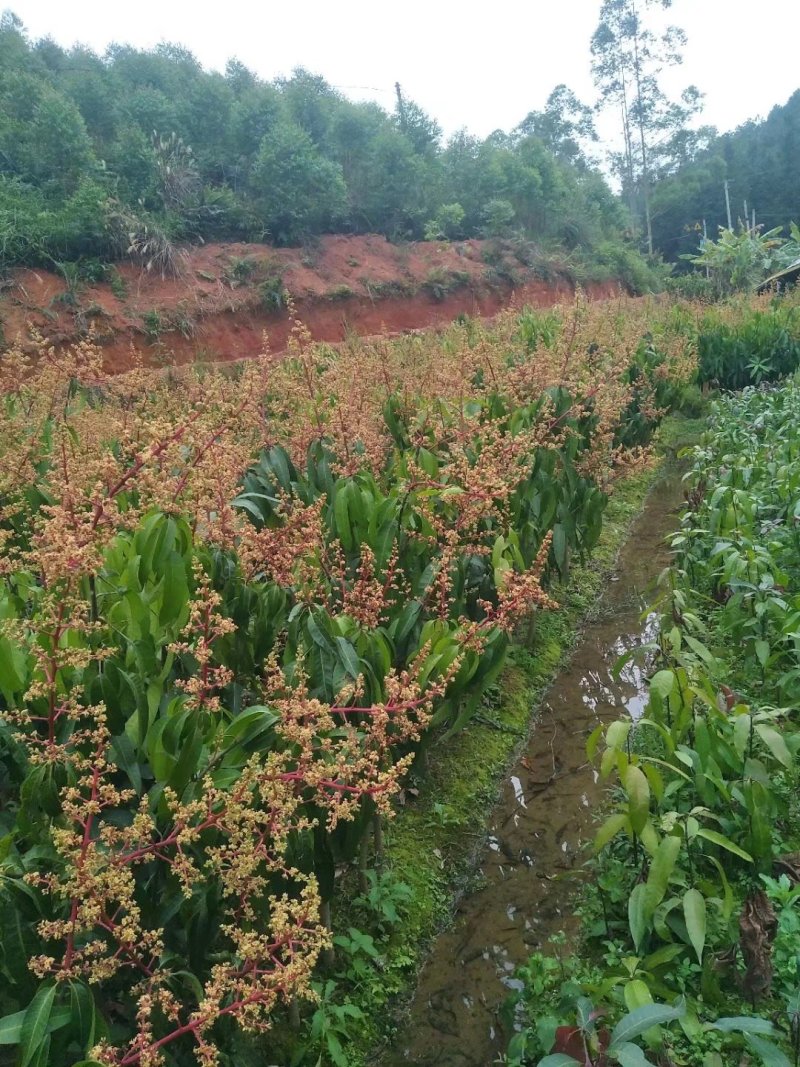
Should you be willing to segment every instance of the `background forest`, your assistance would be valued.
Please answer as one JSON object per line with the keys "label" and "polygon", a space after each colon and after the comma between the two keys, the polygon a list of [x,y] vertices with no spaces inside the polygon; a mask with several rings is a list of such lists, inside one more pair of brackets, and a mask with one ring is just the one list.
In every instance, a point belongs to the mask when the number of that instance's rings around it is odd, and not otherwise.
{"label": "background forest", "polygon": [[[52,266],[95,259],[103,263],[132,253],[147,261],[167,243],[240,240],[296,245],[323,233],[381,233],[394,240],[522,235],[544,247],[589,258],[619,278],[650,285],[637,253],[674,260],[697,249],[704,221],[710,238],[726,220],[724,185],[728,179],[735,223],[747,202],[769,229],[800,216],[800,92],[767,118],[723,136],[692,123],[703,96],[690,86],[678,102],[667,100],[658,85],[661,68],[678,63],[685,38],[675,26],[659,38],[638,14],[631,22],[628,0],[604,0],[590,48],[599,104],[589,108],[564,85],[556,87],[542,110],[530,112],[515,129],[479,139],[462,130],[445,141],[438,123],[398,89],[391,114],[373,103],[351,102],[318,76],[298,68],[289,78],[264,81],[233,59],[222,73],[204,70],[188,50],[168,43],[147,52],[115,44],[102,57],[79,45],[67,50],[50,39],[30,41],[19,18],[7,11],[0,21],[0,265]],[[596,157],[593,116],[600,105],[623,114],[624,149],[604,161],[617,178],[622,194],[614,193]]]}

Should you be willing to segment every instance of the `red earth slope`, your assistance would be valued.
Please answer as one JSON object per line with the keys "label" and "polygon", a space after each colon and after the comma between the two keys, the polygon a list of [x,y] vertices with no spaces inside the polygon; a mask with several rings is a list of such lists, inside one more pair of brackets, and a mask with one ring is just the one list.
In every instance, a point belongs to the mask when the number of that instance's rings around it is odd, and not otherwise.
{"label": "red earth slope", "polygon": [[[123,372],[130,367],[135,349],[149,366],[243,359],[265,351],[265,334],[272,353],[284,350],[292,325],[284,294],[289,292],[296,312],[316,340],[335,342],[354,332],[362,335],[418,329],[447,323],[460,314],[491,316],[510,303],[548,306],[570,299],[574,287],[562,276],[551,273],[545,282],[542,267],[521,262],[530,258],[509,242],[479,241],[393,245],[378,235],[355,237],[329,236],[306,248],[276,249],[250,244],[205,245],[186,253],[178,278],[164,278],[127,263],[110,269],[101,283],[81,282],[69,288],[61,276],[38,270],[18,270],[0,287],[0,350],[16,342],[28,345],[32,328],[59,347],[91,334],[102,347],[108,372]],[[591,298],[609,298],[620,290],[613,282],[587,286]]]}

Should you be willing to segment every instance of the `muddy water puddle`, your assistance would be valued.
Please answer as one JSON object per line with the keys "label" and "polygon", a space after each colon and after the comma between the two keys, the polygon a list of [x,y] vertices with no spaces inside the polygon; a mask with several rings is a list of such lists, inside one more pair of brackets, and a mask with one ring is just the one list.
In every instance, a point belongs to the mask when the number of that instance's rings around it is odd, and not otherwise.
{"label": "muddy water puddle", "polygon": [[646,701],[644,679],[639,668],[628,664],[617,679],[612,668],[622,653],[653,640],[656,626],[655,616],[643,616],[647,596],[670,557],[663,538],[677,523],[674,512],[681,500],[680,478],[671,475],[655,486],[620,555],[614,577],[607,585],[596,619],[587,626],[568,665],[559,674],[543,699],[540,717],[527,748],[504,783],[501,797],[489,823],[487,844],[477,860],[483,888],[463,898],[452,926],[438,938],[421,975],[408,1021],[391,1052],[379,1060],[381,1067],[413,1064],[428,1067],[490,1067],[510,1039],[499,1024],[499,1008],[515,985],[514,970],[556,933],[565,932],[568,942],[576,927],[570,897],[581,876],[582,846],[591,834],[593,816],[602,800],[603,787],[586,758],[585,740],[598,723],[611,721],[625,711],[638,718]]}

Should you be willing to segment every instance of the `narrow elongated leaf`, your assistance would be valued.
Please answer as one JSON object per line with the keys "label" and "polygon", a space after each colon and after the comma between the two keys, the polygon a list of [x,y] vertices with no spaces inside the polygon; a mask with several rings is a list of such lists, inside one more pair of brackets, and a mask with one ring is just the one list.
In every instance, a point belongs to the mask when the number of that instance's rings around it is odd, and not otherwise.
{"label": "narrow elongated leaf", "polygon": [[753,859],[751,855],[725,836],[715,831],[702,828],[697,832],[697,836],[709,841],[730,852],[738,856],[747,862],[752,863]]}
{"label": "narrow elongated leaf", "polygon": [[81,1048],[88,1051],[94,1045],[95,1025],[95,1005],[93,996],[89,987],[79,982],[70,982],[70,1002],[71,1022],[78,1035],[78,1040]]}
{"label": "narrow elongated leaf", "polygon": [[629,897],[628,904],[628,915],[631,934],[636,950],[638,951],[646,933],[650,918],[648,906],[648,891],[645,883],[639,883],[634,888]]}
{"label": "narrow elongated leaf", "polygon": [[706,938],[707,918],[705,898],[697,889],[689,889],[683,896],[683,910],[690,941],[695,950],[699,961],[701,962]]}
{"label": "narrow elongated leaf", "polygon": [[21,1067],[27,1067],[37,1053],[47,1033],[47,1029],[56,993],[56,988],[54,984],[40,987],[33,999],[26,1009],[20,1032],[20,1059]]}
{"label": "narrow elongated leaf", "polygon": [[335,640],[339,658],[343,666],[353,681],[357,680],[362,671],[360,660],[354,648],[346,638],[337,635]]}
{"label": "narrow elongated leaf", "polygon": [[710,1028],[726,1033],[736,1032],[766,1035],[770,1036],[776,1034],[776,1028],[770,1020],[754,1016],[719,1017],[714,1023],[709,1024]]}
{"label": "narrow elongated leaf", "polygon": [[721,913],[726,923],[732,915],[734,903],[733,894],[729,881],[722,865],[717,858],[713,856],[709,858],[716,868],[718,872],[723,892]]}
{"label": "narrow elongated leaf", "polygon": [[[23,1022],[27,1011],[23,1010],[4,1017],[0,1021],[0,1045],[14,1045],[20,1043]],[[47,1026],[47,1032],[53,1032],[66,1026],[72,1020],[72,1014],[69,1006],[54,1007],[50,1014]]]}

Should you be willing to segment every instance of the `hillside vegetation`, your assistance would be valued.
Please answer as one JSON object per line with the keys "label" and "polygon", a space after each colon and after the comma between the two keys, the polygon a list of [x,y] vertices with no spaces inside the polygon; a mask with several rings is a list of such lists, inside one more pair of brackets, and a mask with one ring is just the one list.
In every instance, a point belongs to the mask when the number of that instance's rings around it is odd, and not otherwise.
{"label": "hillside vegetation", "polygon": [[351,103],[320,77],[299,69],[289,78],[266,82],[233,59],[222,73],[205,71],[186,48],[164,44],[148,52],[113,44],[102,57],[79,45],[67,51],[49,39],[31,42],[17,17],[7,13],[0,21],[0,267],[19,264],[40,266],[132,256],[146,266],[167,272],[174,268],[175,243],[202,241],[267,241],[273,244],[295,244],[324,233],[381,233],[393,239],[505,236],[514,230],[580,257],[590,253],[620,276],[643,271],[641,259],[622,243],[625,213],[601,174],[576,153],[572,123],[547,112],[532,113],[514,133],[497,132],[482,140],[459,131],[444,145],[438,124],[398,90],[397,105],[391,114],[372,103]]}
{"label": "hillside vegetation", "polygon": [[800,93],[798,89],[784,106],[776,106],[765,120],[747,122],[736,130],[713,139],[706,149],[656,184],[653,195],[653,223],[656,246],[670,261],[695,250],[702,235],[702,225],[705,218],[709,237],[715,237],[719,227],[727,224],[724,182],[728,180],[733,225],[743,216],[746,202],[750,222],[754,210],[757,223],[769,230],[800,218]]}

